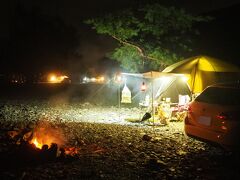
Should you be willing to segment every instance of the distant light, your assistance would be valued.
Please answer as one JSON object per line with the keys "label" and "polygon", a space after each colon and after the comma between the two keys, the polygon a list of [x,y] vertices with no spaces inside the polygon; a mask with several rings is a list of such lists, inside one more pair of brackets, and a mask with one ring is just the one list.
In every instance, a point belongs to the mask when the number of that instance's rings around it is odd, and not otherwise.
{"label": "distant light", "polygon": [[60,76],[58,79],[60,82],[63,81],[63,80],[68,78],[68,76],[63,75],[65,76]]}
{"label": "distant light", "polygon": [[48,77],[48,82],[53,83],[60,83],[64,81],[65,79],[70,78],[68,76],[64,75],[58,76],[54,74],[50,74]]}
{"label": "distant light", "polygon": [[57,81],[57,77],[55,75],[51,75],[49,79],[49,81],[55,83]]}
{"label": "distant light", "polygon": [[60,77],[64,78],[62,79],[70,78],[68,76],[64,75]]}
{"label": "distant light", "polygon": [[99,76],[99,81],[104,81],[105,79],[102,75],[100,78]]}
{"label": "distant light", "polygon": [[96,80],[96,78],[91,78],[91,82],[95,82]]}
{"label": "distant light", "polygon": [[89,80],[89,78],[85,77],[83,78],[83,82],[88,82]]}

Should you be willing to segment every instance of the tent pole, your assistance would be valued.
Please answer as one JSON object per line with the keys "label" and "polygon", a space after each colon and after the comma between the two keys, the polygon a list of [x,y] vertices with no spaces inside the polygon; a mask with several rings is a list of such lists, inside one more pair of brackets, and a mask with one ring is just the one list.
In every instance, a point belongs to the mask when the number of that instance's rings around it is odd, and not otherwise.
{"label": "tent pole", "polygon": [[153,74],[151,70],[151,74],[152,78],[151,77],[152,81],[152,85],[151,83],[152,89],[152,110],[153,124],[153,129],[154,135],[156,138],[155,128],[154,115],[155,115],[154,102],[154,95],[153,90],[154,86],[153,82],[154,84]]}
{"label": "tent pole", "polygon": [[153,123],[154,125],[154,117],[155,113],[154,104],[154,97],[153,93],[154,95],[153,90],[153,78],[152,81],[151,85],[152,87],[151,86],[152,90],[152,111]]}
{"label": "tent pole", "polygon": [[154,115],[155,113],[153,101],[154,101],[153,96],[153,73],[151,70],[151,82],[152,96],[152,114],[153,124],[154,122]]}
{"label": "tent pole", "polygon": [[194,67],[194,73],[192,87],[192,93],[191,91],[193,97],[194,94],[194,88],[196,76],[196,72],[198,67],[199,61],[199,60],[198,58],[196,65]]}

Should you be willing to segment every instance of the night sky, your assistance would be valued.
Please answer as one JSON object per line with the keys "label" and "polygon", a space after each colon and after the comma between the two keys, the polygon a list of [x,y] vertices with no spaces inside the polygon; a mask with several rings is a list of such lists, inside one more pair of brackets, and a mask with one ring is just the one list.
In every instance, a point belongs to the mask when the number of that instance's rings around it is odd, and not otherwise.
{"label": "night sky", "polygon": [[[23,0],[14,0],[10,1],[0,1],[0,19],[1,23],[0,34],[0,74],[13,73],[17,72],[27,74],[34,74],[48,71],[57,70],[73,74],[83,74],[90,71],[95,72],[100,72],[111,66],[116,65],[105,57],[105,54],[115,47],[117,43],[108,37],[98,35],[89,27],[83,23],[83,20],[93,17],[98,17],[107,12],[111,12],[128,7],[138,6],[148,2],[157,2],[153,0],[124,0],[120,1],[106,0],[90,0],[86,1],[72,0]],[[202,33],[196,48],[198,50],[191,55],[206,54],[218,58],[240,65],[240,54],[238,42],[240,41],[239,34],[240,30],[238,26],[239,22],[238,13],[240,9],[240,0],[211,0],[206,1],[202,0],[174,0],[172,1],[157,1],[165,5],[181,7],[194,14],[207,14],[216,18],[210,23],[198,26]]]}

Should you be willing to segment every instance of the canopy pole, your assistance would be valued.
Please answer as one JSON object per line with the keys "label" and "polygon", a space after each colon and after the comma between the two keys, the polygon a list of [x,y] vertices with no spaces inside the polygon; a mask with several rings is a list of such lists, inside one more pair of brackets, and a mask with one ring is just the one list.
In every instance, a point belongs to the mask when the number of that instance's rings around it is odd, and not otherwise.
{"label": "canopy pole", "polygon": [[154,104],[154,98],[153,87],[154,89],[153,84],[153,78],[152,80],[151,86],[152,90],[152,111],[153,123],[154,125],[154,117],[155,113]]}
{"label": "canopy pole", "polygon": [[154,86],[153,82],[154,84],[153,74],[151,70],[151,74],[152,78],[150,79],[152,79],[151,83],[152,93],[152,112],[153,126],[152,125],[153,129],[154,135],[156,138],[155,126],[155,122],[154,121],[155,117],[154,119],[155,114],[154,101],[154,95],[153,90]]}
{"label": "canopy pole", "polygon": [[194,94],[194,88],[196,76],[196,74],[199,62],[199,57],[196,64],[194,67],[194,73],[192,87],[192,97]]}

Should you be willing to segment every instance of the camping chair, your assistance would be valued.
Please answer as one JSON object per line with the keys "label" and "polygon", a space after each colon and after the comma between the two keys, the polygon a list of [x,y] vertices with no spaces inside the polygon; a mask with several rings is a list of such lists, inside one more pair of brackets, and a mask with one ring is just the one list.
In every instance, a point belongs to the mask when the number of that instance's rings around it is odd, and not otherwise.
{"label": "camping chair", "polygon": [[171,100],[170,98],[166,98],[166,100],[161,102],[157,108],[157,117],[158,117],[161,124],[168,124],[168,122],[171,117],[172,113],[171,108],[171,104],[170,100]]}
{"label": "camping chair", "polygon": [[175,119],[179,121],[185,120],[184,119],[186,115],[186,111],[188,106],[188,104],[190,101],[190,97],[187,95],[179,95],[179,101],[177,105],[173,107],[172,108],[172,115],[173,119]]}

